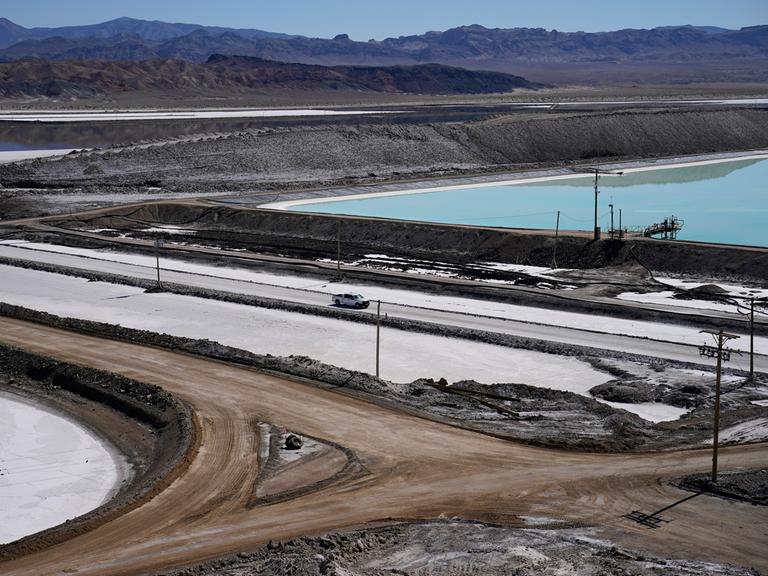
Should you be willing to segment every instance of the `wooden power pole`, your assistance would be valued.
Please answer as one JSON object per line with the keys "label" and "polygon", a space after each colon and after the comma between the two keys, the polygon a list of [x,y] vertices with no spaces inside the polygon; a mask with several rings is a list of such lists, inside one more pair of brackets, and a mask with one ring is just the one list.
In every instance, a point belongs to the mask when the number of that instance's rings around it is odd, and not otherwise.
{"label": "wooden power pole", "polygon": [[380,372],[380,318],[381,302],[379,299],[377,303],[376,324],[376,369],[375,373],[377,378],[379,378]]}
{"label": "wooden power pole", "polygon": [[618,215],[619,223],[619,237],[620,241],[623,237],[622,218],[622,210],[623,209],[619,208],[619,217]]}
{"label": "wooden power pole", "polygon": [[160,239],[156,239],[154,242],[155,251],[156,259],[157,283],[158,290],[161,286],[160,269],[159,260],[159,252],[160,248],[162,248],[164,244],[164,240]]}
{"label": "wooden power pole", "polygon": [[754,381],[754,323],[755,301],[754,297],[750,301],[750,362],[749,375],[750,381]]}
{"label": "wooden power pole", "polygon": [[558,210],[557,212],[555,240],[554,245],[552,262],[551,267],[553,268],[557,268],[557,261],[556,259],[557,255],[557,251],[559,236],[560,211]]}
{"label": "wooden power pole", "polygon": [[721,381],[722,361],[730,361],[730,350],[724,350],[723,346],[728,340],[739,338],[739,335],[725,333],[722,329],[718,331],[704,330],[700,332],[711,334],[715,340],[716,346],[703,345],[699,348],[701,356],[716,357],[716,386],[715,397],[714,420],[713,449],[711,481],[713,484],[717,482],[720,412]]}
{"label": "wooden power pole", "polygon": [[614,237],[614,207],[613,203],[609,203],[610,213],[610,238],[613,239]]}
{"label": "wooden power pole", "polygon": [[749,300],[749,308],[737,299],[730,300],[736,307],[736,311],[740,314],[748,318],[749,328],[749,380],[753,382],[755,377],[754,356],[755,315],[756,305],[761,306],[765,300],[752,297]]}
{"label": "wooden power pole", "polygon": [[594,171],[595,178],[594,183],[594,240],[600,240],[600,229],[598,221],[598,201],[599,191],[598,186],[599,174],[600,172],[598,167]]}
{"label": "wooden power pole", "polygon": [[337,229],[337,279],[340,280],[342,278],[340,269],[341,249],[341,220],[339,219],[337,223],[338,224]]}

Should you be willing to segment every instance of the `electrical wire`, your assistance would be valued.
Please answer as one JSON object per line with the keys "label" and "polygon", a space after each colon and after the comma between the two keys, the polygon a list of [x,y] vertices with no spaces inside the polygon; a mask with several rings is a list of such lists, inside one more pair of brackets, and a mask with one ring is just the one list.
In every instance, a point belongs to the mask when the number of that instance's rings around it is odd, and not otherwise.
{"label": "electrical wire", "polygon": [[[556,216],[557,212],[555,211],[547,211],[549,212],[526,213],[514,214],[510,214],[498,216],[480,217],[471,217],[470,220],[475,221],[500,220],[516,218],[521,218],[539,216]],[[429,217],[436,219],[445,219],[452,218],[453,215],[448,216],[444,215],[435,215]]]}

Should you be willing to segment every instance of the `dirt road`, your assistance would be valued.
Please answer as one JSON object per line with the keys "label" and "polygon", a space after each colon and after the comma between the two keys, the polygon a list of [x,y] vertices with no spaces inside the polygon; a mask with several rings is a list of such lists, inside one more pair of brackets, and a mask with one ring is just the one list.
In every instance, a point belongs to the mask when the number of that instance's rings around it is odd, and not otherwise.
{"label": "dirt road", "polygon": [[[319,388],[220,363],[158,349],[104,340],[0,317],[0,341],[55,358],[110,371],[166,388],[193,405],[202,423],[202,448],[186,474],[147,504],[91,532],[50,549],[0,565],[3,575],[74,574],[141,574],[253,547],[270,540],[352,526],[388,518],[428,518],[442,515],[520,524],[519,515],[548,516],[607,528],[612,538],[664,556],[730,562],[767,570],[768,516],[763,508],[701,496],[663,514],[671,522],[656,530],[642,529],[621,517],[632,510],[654,511],[689,494],[667,486],[661,478],[708,469],[710,452],[696,451],[642,455],[606,455],[560,452],[529,447],[434,423]],[[258,468],[254,421],[269,422],[341,444],[355,452],[368,472],[359,477],[286,502],[247,509]],[[768,461],[768,444],[724,449],[721,458],[723,468],[756,467]]]}

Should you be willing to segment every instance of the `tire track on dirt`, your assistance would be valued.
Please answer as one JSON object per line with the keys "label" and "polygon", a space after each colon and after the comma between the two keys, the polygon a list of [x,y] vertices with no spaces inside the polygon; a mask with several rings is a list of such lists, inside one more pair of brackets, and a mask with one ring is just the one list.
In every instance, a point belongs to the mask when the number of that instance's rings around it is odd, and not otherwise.
{"label": "tire track on dirt", "polygon": [[[677,498],[680,491],[663,483],[662,478],[707,470],[711,458],[708,449],[656,454],[591,454],[542,449],[509,442],[406,415],[389,408],[278,377],[170,351],[88,336],[0,317],[0,340],[36,353],[118,373],[162,387],[192,405],[202,422],[203,446],[185,474],[147,504],[96,529],[50,549],[0,565],[2,574],[19,575],[55,574],[76,569],[80,575],[146,573],[252,548],[265,542],[393,518],[418,519],[451,516],[520,524],[519,515],[548,516],[591,525],[606,526],[617,540],[637,538],[638,530],[621,516],[635,509],[652,511]],[[245,505],[252,483],[239,481],[257,475],[256,446],[249,421],[253,418],[340,444],[354,451],[370,474],[283,502],[248,509]],[[761,535],[768,532],[766,514],[717,499],[700,497],[671,514],[675,521],[656,531],[643,531],[639,549],[671,549],[676,555],[768,567]],[[763,466],[768,456],[768,444],[723,449],[721,453],[722,468]],[[736,527],[752,523],[751,538]],[[242,458],[251,449],[254,458]]]}

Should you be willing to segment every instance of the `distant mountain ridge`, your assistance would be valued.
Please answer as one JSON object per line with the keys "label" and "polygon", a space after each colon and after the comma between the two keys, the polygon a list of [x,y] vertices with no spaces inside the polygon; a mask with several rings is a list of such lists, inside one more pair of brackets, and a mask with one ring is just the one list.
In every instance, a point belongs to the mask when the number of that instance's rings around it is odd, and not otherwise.
{"label": "distant mountain ridge", "polygon": [[169,23],[158,21],[150,21],[126,17],[122,17],[109,21],[92,25],[72,26],[49,28],[43,27],[27,28],[20,26],[5,18],[0,18],[0,48],[5,48],[21,41],[28,40],[41,40],[56,37],[68,39],[99,38],[108,38],[125,34],[133,35],[151,42],[163,41],[186,35],[198,30],[204,30],[212,34],[222,34],[228,32],[236,33],[245,38],[272,37],[280,37],[289,38],[291,35],[268,32],[256,29],[238,29],[180,23]]}
{"label": "distant mountain ridge", "polygon": [[522,88],[533,89],[541,87],[520,77],[503,73],[475,71],[435,64],[385,67],[339,66],[331,67],[270,61],[252,57],[213,55],[203,64],[180,60],[153,60],[131,61],[96,60],[62,61],[24,60],[0,65],[0,97],[93,97],[119,92],[168,91],[180,93],[186,91],[242,92],[255,91],[346,91],[387,93],[466,94],[503,93]]}
{"label": "distant mountain ridge", "polygon": [[[663,56],[691,59],[720,53],[724,51],[768,55],[768,25],[735,30],[713,27],[687,25],[593,33],[551,31],[539,28],[488,28],[478,25],[463,26],[443,31],[358,43],[342,33],[332,39],[292,36],[253,29],[237,29],[121,18],[100,24],[54,28],[23,28],[4,18],[0,19],[0,58],[10,60],[28,57],[45,57],[50,59],[89,58],[96,56],[88,52],[92,44],[106,58],[121,59],[123,51],[120,47],[112,58],[105,49],[107,42],[123,43],[127,41],[144,46],[140,52],[163,58],[180,58],[203,62],[213,53],[236,54],[283,60],[335,58],[341,63],[361,63],[362,59],[391,59],[419,62],[453,59],[485,59],[502,58],[550,61],[601,61]],[[756,32],[762,38],[756,43],[751,38]]]}
{"label": "distant mountain ridge", "polygon": [[712,34],[718,34],[727,32],[731,32],[736,31],[732,29],[715,26],[704,26],[682,25],[677,26],[659,26],[654,29],[661,30],[665,30],[677,28],[688,28],[697,30]]}
{"label": "distant mountain ridge", "polygon": [[353,41],[344,33],[329,39],[285,35],[259,30],[224,28],[120,18],[100,24],[57,28],[23,28],[6,19],[0,19],[0,61],[40,58],[51,60],[119,60],[180,59],[204,64],[212,54],[238,55],[305,64],[382,66],[438,63],[478,70],[492,70],[532,77],[547,82],[557,82],[563,75],[578,70],[572,80],[590,82],[599,74],[611,76],[624,73],[620,64],[632,69],[622,77],[630,81],[764,81],[768,80],[768,26],[762,25],[733,30],[711,26],[674,26],[649,29],[627,29],[600,33],[566,32],[536,28],[488,28],[478,25],[463,26],[443,31],[364,42]]}

